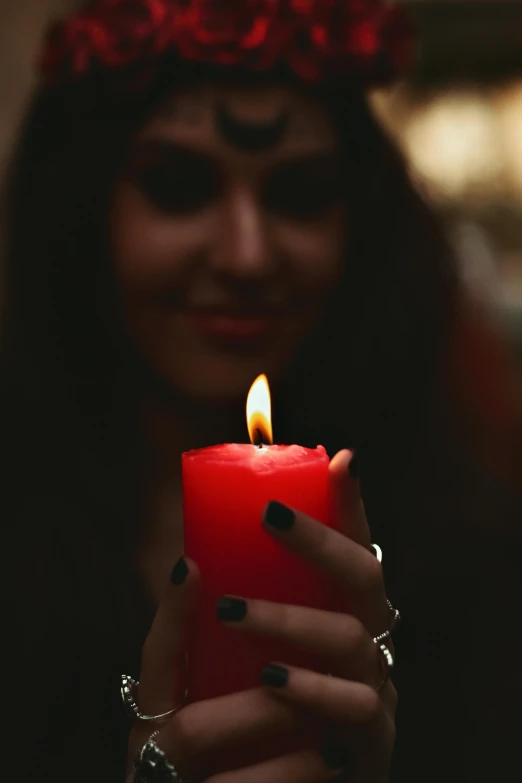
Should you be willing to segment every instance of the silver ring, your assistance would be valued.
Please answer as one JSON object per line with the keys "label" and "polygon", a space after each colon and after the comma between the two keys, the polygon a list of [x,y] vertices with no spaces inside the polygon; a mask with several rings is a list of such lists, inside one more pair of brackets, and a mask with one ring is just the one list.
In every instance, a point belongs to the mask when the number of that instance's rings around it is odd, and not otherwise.
{"label": "silver ring", "polygon": [[388,630],[373,639],[374,643],[379,644],[384,642],[391,638],[391,632],[392,631]]}
{"label": "silver ring", "polygon": [[389,631],[390,633],[394,630],[401,618],[400,612],[392,606],[391,602],[387,598],[387,604],[391,614],[393,615],[391,622],[391,625]]}
{"label": "silver ring", "polygon": [[139,683],[128,675],[122,675],[121,695],[122,701],[126,714],[130,717],[134,719],[146,722],[158,721],[166,718],[177,712],[184,705],[180,705],[167,712],[158,715],[152,716],[142,713],[134,697],[134,693]]}
{"label": "silver ring", "polygon": [[392,670],[394,666],[394,659],[392,654],[387,645],[380,641],[379,642],[380,637],[375,637],[373,640],[379,652],[380,656],[382,672],[382,679],[376,690],[380,692],[388,682]]}
{"label": "silver ring", "polygon": [[134,783],[188,783],[188,781],[180,776],[175,767],[168,759],[166,753],[156,744],[155,740],[158,736],[160,732],[156,730],[145,744],[133,765],[134,773]]}
{"label": "silver ring", "polygon": [[[388,607],[393,617],[389,631],[393,631],[397,624],[401,620],[400,612],[393,607],[390,601],[386,598]],[[381,547],[376,544],[371,544],[370,546],[376,558],[381,565],[383,558],[383,553]]]}
{"label": "silver ring", "polygon": [[382,549],[376,544],[372,544],[370,545],[379,563],[382,563],[383,556]]}
{"label": "silver ring", "polygon": [[398,610],[394,609],[390,601],[386,598],[387,604],[391,614],[393,615],[390,626],[387,630],[382,633],[374,638],[373,640],[376,644],[384,642],[391,638],[391,634],[394,629],[401,618]]}

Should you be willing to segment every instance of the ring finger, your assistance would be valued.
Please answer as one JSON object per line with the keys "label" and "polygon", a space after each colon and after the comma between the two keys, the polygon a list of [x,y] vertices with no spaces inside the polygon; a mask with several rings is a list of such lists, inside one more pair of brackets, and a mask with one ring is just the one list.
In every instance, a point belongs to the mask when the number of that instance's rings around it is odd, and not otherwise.
{"label": "ring finger", "polygon": [[330,727],[330,737],[339,747],[350,749],[354,762],[354,777],[366,781],[381,780],[388,767],[393,750],[395,736],[394,719],[374,690],[360,683],[349,682],[295,667],[275,664],[265,668],[262,678],[268,688],[279,699],[324,720]]}

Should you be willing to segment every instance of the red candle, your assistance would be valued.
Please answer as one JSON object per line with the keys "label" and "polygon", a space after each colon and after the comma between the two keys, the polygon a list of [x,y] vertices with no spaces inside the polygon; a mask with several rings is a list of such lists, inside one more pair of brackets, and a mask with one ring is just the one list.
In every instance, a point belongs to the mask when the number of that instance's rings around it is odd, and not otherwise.
{"label": "red candle", "polygon": [[[227,444],[189,452],[183,455],[185,553],[197,562],[202,575],[202,594],[187,639],[187,675],[188,701],[193,702],[260,686],[260,670],[271,661],[278,661],[326,672],[326,664],[319,659],[273,639],[250,634],[226,627],[217,619],[216,601],[223,594],[332,610],[336,606],[332,582],[327,577],[285,549],[261,527],[263,509],[270,500],[277,500],[301,511],[329,526],[332,522],[328,475],[329,460],[325,448],[309,449],[298,446]],[[264,442],[271,442],[268,384],[263,375],[252,388],[247,408],[251,439],[261,432]]]}

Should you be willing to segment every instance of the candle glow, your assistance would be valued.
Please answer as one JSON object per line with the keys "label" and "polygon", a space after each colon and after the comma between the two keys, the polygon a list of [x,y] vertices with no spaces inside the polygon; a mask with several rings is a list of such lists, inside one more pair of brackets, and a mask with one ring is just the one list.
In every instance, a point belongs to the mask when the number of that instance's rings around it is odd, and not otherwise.
{"label": "candle glow", "polygon": [[[271,637],[252,635],[233,627],[225,627],[216,616],[216,599],[230,595],[332,611],[338,610],[335,584],[327,576],[297,557],[265,530],[262,521],[267,504],[274,500],[299,510],[326,526],[332,524],[327,451],[321,446],[311,449],[296,445],[273,444],[270,391],[266,376],[261,375],[252,386],[247,402],[247,421],[251,443],[221,444],[185,453],[183,457],[183,485],[185,553],[197,562],[201,575],[201,589],[197,608],[187,629],[187,704],[259,687],[259,672],[270,661],[284,661],[291,665],[318,671],[328,671],[329,661]],[[215,760],[217,772],[246,766],[309,747],[318,739],[314,728],[288,736],[272,737],[252,748],[228,750]]]}
{"label": "candle glow", "polygon": [[271,398],[267,375],[260,375],[253,384],[248,395],[246,410],[248,431],[252,445],[273,445],[273,437],[271,417]]}

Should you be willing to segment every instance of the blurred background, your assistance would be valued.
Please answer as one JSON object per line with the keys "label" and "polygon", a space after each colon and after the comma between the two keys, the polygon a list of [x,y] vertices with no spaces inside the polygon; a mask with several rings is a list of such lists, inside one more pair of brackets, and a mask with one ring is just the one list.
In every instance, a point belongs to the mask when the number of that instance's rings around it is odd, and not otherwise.
{"label": "blurred background", "polygon": [[[403,149],[419,187],[445,221],[448,232],[457,249],[464,278],[512,330],[522,350],[522,0],[491,0],[482,3],[471,0],[403,0],[417,24],[419,39],[415,72],[409,80],[372,97],[376,110]],[[76,0],[0,0],[0,178],[4,172],[19,118],[34,79],[34,64],[40,38],[49,20],[79,4]]]}

